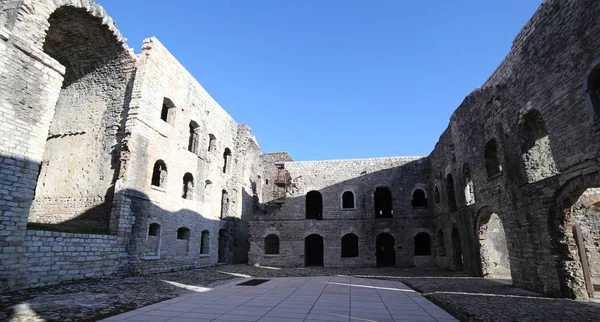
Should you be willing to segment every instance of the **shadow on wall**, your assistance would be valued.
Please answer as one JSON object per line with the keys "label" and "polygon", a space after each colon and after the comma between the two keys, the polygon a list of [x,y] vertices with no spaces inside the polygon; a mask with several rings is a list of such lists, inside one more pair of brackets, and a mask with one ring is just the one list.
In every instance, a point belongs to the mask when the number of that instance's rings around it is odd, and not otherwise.
{"label": "shadow on wall", "polygon": [[[240,219],[234,218],[217,219],[207,218],[197,211],[185,208],[174,211],[163,209],[142,192],[134,190],[116,191],[112,206],[111,225],[119,228],[110,235],[107,230],[98,231],[69,227],[71,220],[76,222],[87,216],[88,212],[97,213],[97,208],[108,207],[105,203],[89,208],[77,217],[54,225],[32,224],[27,227],[28,211],[32,201],[39,167],[38,163],[0,155],[0,195],[2,216],[0,220],[0,251],[4,256],[0,264],[0,285],[2,290],[7,290],[50,285],[69,280],[104,277],[117,274],[152,273],[213,265],[218,262],[229,263],[239,263],[244,261],[248,246],[246,226]],[[43,274],[30,269],[43,269]]]}
{"label": "shadow on wall", "polygon": [[[346,267],[391,266],[408,267],[432,261],[416,261],[414,248],[420,248],[426,256],[436,255],[431,250],[433,232],[433,188],[427,186],[428,168],[427,158],[423,158],[385,169],[365,172],[372,165],[366,164],[355,169],[355,177],[331,184],[335,179],[335,172],[316,177],[304,175],[309,169],[297,168],[292,176],[296,177],[283,188],[273,184],[262,189],[283,189],[283,194],[273,193],[274,199],[257,203],[249,219],[251,240],[250,264],[258,263],[266,265]],[[278,254],[266,253],[267,246],[265,239],[273,234],[280,239]],[[356,249],[343,249],[342,238],[350,233],[357,237]],[[324,246],[306,239],[311,235],[322,237]],[[429,238],[416,239],[417,243],[425,240],[426,245],[415,245],[415,236],[421,232]],[[340,163],[339,169],[345,177],[352,170]],[[287,197],[275,200],[275,195]],[[415,192],[419,201],[415,202]],[[245,193],[246,198],[251,198],[249,194]],[[344,256],[349,253],[357,255]]]}

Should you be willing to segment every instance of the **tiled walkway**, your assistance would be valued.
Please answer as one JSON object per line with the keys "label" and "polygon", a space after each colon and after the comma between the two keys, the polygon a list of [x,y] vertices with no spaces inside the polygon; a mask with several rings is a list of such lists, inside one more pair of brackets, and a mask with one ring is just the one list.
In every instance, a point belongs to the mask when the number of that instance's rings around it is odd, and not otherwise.
{"label": "tiled walkway", "polygon": [[275,322],[298,321],[442,321],[458,321],[450,315],[400,282],[344,277],[298,277],[296,278],[273,278],[262,284],[255,286],[239,286],[240,280],[218,287],[206,292],[187,294],[183,296],[109,318],[103,321],[177,321],[182,322],[215,321],[270,321]]}

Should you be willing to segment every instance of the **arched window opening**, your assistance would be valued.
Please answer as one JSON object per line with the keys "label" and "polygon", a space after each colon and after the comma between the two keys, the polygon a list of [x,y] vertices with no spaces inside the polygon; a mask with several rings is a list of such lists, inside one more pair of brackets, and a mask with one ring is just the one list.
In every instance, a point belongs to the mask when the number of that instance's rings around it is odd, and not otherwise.
{"label": "arched window opening", "polygon": [[216,139],[215,135],[211,134],[209,134],[209,141],[208,148],[208,152],[212,152],[216,151]]}
{"label": "arched window opening", "polygon": [[161,119],[171,125],[173,125],[175,119],[176,107],[170,99],[165,97],[163,100],[162,108],[161,113]]}
{"label": "arched window opening", "polygon": [[177,236],[176,234],[177,239],[175,242],[176,247],[175,250],[175,255],[178,256],[186,256],[189,254],[189,250],[190,230],[186,227],[180,227],[177,231]]}
{"label": "arched window opening", "polygon": [[446,187],[448,202],[448,208],[451,212],[456,210],[456,202],[454,186],[454,181],[452,176],[449,172],[446,179],[446,183],[447,187]]}
{"label": "arched window opening", "polygon": [[203,254],[209,254],[210,252],[210,234],[208,230],[204,230],[201,234],[201,240],[200,253]]}
{"label": "arched window opening", "polygon": [[348,257],[358,257],[359,254],[358,249],[358,238],[359,237],[354,234],[350,233],[343,236],[341,242],[341,257],[347,258]]}
{"label": "arched window opening", "polygon": [[221,207],[220,218],[222,219],[227,217],[228,216],[229,208],[229,202],[228,193],[226,190],[222,190]]}
{"label": "arched window opening", "polygon": [[596,65],[591,69],[586,80],[585,89],[585,94],[589,112],[591,117],[592,124],[596,130],[600,121],[600,63],[595,63]]}
{"label": "arched window opening", "polygon": [[148,232],[148,236],[158,236],[160,232],[160,225],[156,223],[153,223],[149,225]]}
{"label": "arched window opening", "polygon": [[342,195],[342,209],[354,209],[355,207],[354,193],[351,191],[345,191]]}
{"label": "arched window opening", "polygon": [[193,189],[194,185],[193,176],[191,173],[186,173],[183,178],[183,189],[182,198],[186,199],[191,200],[193,195]]}
{"label": "arched window opening", "polygon": [[374,197],[375,209],[375,214],[376,218],[391,218],[393,214],[392,205],[392,193],[388,188],[384,187],[377,187],[375,191]]}
{"label": "arched window opening", "polygon": [[413,193],[411,202],[411,206],[414,208],[427,208],[427,204],[428,202],[426,194],[424,190],[420,189],[416,189]]}
{"label": "arched window opening", "polygon": [[227,173],[227,171],[230,165],[231,154],[231,150],[229,148],[225,148],[223,155],[223,173]]}
{"label": "arched window opening", "polygon": [[521,155],[525,170],[526,177],[528,183],[536,182],[549,177],[553,176],[558,173],[551,150],[549,138],[544,120],[540,112],[536,110],[530,110],[523,118],[521,129]]}
{"label": "arched window opening", "polygon": [[306,198],[306,219],[311,219],[322,220],[322,212],[323,208],[322,201],[322,196],[320,192],[314,190],[307,193]]}
{"label": "arched window opening", "polygon": [[470,168],[468,164],[469,163],[464,163],[463,166],[463,175],[464,187],[465,203],[467,206],[475,203],[474,188],[474,186],[471,174]]}
{"label": "arched window opening", "polygon": [[435,203],[436,205],[440,203],[441,202],[441,198],[439,188],[437,185],[435,185],[434,192]]}
{"label": "arched window opening", "polygon": [[511,276],[510,265],[510,259],[507,242],[506,234],[501,219],[496,213],[491,213],[489,210],[479,215],[478,226],[478,235],[480,256],[482,271],[484,277],[502,278]]}
{"label": "arched window opening", "polygon": [[279,238],[277,235],[271,234],[265,238],[264,243],[265,243],[264,248],[265,254],[272,255],[279,254],[279,249],[280,243]]}
{"label": "arched window opening", "polygon": [[431,239],[429,234],[425,232],[419,232],[414,238],[414,246],[415,256],[430,256],[431,254]]}
{"label": "arched window opening", "polygon": [[445,242],[444,238],[444,234],[442,229],[439,229],[437,233],[437,255],[440,256],[446,256]]}
{"label": "arched window opening", "polygon": [[212,199],[212,183],[210,180],[206,180],[205,182],[204,193],[204,201],[209,205],[211,205]]}
{"label": "arched window opening", "polygon": [[502,170],[497,144],[495,139],[490,139],[486,145],[484,153],[485,155],[486,169],[489,180],[490,179],[497,176],[501,174]]}
{"label": "arched window opening", "polygon": [[144,257],[153,259],[158,257],[160,255],[161,237],[161,226],[157,223],[151,223],[148,228],[146,239],[144,247]]}
{"label": "arched window opening", "polygon": [[199,139],[199,135],[200,129],[198,124],[194,121],[190,121],[189,128],[189,134],[188,151],[189,151],[195,154],[198,154]]}
{"label": "arched window opening", "polygon": [[177,239],[180,240],[189,240],[190,238],[190,230],[186,227],[179,227],[177,231]]}
{"label": "arched window opening", "polygon": [[167,175],[167,169],[166,164],[161,160],[157,160],[154,165],[151,183],[152,186],[161,187],[165,187]]}

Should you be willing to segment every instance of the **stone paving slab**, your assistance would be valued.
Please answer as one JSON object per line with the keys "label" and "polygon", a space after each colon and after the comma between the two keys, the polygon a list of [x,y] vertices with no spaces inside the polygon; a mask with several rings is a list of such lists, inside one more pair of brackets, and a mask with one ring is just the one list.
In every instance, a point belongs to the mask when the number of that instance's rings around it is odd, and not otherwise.
{"label": "stone paving slab", "polygon": [[221,321],[342,321],[458,321],[449,314],[400,282],[350,277],[330,277],[321,277],[272,278],[268,282],[255,286],[238,286],[244,280],[238,280],[204,292],[194,292],[172,299],[108,318],[103,321]]}

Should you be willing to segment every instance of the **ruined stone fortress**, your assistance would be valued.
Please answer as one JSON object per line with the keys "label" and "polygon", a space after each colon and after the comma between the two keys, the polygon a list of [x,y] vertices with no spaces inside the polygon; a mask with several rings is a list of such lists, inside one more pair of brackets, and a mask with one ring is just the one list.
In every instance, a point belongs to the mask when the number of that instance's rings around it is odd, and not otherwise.
{"label": "ruined stone fortress", "polygon": [[593,281],[600,276],[600,40],[600,3],[594,0],[546,0],[514,40],[510,53],[482,86],[474,90],[455,111],[430,156],[296,162],[286,153],[262,153],[249,127],[235,122],[155,37],[144,40],[141,54],[134,55],[104,9],[90,0],[4,0],[0,2],[0,286],[2,291],[49,285],[78,279],[179,270],[223,263],[245,263],[271,266],[382,267],[437,266],[485,277],[510,277],[516,286],[553,296],[584,299],[593,296]]}

